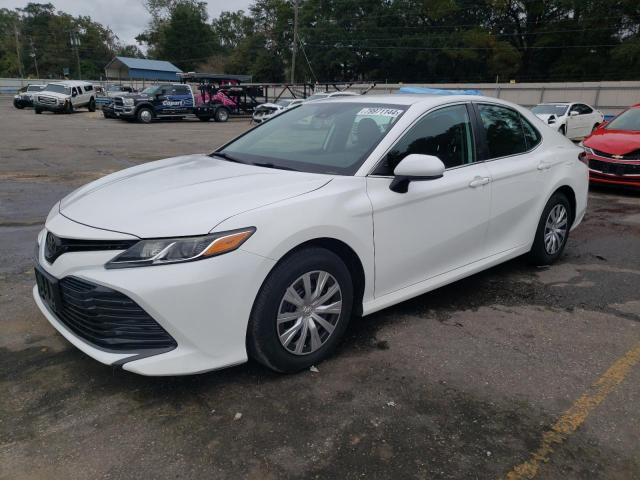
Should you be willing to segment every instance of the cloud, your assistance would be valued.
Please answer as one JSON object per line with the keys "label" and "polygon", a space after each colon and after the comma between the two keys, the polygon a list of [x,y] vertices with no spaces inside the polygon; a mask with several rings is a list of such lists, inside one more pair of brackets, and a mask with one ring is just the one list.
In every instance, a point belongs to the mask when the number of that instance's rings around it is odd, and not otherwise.
{"label": "cloud", "polygon": [[[135,44],[135,36],[144,31],[147,26],[150,17],[141,0],[50,0],[57,10],[76,16],[80,15],[89,16],[95,21],[110,27],[123,44]],[[210,20],[218,16],[221,11],[247,9],[252,0],[214,0],[206,2]],[[24,8],[29,2],[25,0],[0,0],[0,8]],[[47,3],[47,0],[40,0],[40,3]]]}

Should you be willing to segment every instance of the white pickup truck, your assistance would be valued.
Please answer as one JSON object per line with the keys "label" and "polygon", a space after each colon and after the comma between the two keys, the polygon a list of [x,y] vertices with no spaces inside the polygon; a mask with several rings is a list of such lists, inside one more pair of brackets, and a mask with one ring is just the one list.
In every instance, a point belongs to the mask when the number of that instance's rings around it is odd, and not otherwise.
{"label": "white pickup truck", "polygon": [[50,83],[40,92],[33,96],[34,110],[36,114],[40,114],[44,111],[71,113],[76,109],[80,107],[87,107],[92,112],[96,110],[95,91],[93,85],[90,83],[82,81],[60,81]]}

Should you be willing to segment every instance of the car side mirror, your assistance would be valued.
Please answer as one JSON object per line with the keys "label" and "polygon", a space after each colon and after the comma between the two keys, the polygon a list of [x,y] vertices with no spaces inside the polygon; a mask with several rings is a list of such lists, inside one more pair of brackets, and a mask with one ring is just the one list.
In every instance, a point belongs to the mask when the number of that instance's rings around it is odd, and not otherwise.
{"label": "car side mirror", "polygon": [[410,182],[417,181],[434,180],[440,178],[444,175],[445,166],[441,160],[436,156],[419,154],[410,154],[401,160],[394,170],[394,178],[389,187],[393,191],[399,193],[406,193]]}
{"label": "car side mirror", "polygon": [[571,117],[579,115],[579,112],[575,111],[571,111],[570,114]]}
{"label": "car side mirror", "polygon": [[552,124],[556,123],[556,119],[555,116],[551,116],[551,118],[550,116],[547,122],[548,124]]}

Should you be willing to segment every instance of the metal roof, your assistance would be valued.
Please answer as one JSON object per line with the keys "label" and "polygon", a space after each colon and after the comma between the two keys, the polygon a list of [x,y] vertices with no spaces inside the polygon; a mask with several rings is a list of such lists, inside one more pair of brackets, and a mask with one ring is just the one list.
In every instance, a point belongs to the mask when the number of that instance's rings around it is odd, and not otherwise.
{"label": "metal roof", "polygon": [[105,69],[108,69],[114,62],[118,61],[130,69],[143,70],[148,70],[168,72],[183,72],[177,67],[167,61],[145,59],[117,56],[108,63]]}

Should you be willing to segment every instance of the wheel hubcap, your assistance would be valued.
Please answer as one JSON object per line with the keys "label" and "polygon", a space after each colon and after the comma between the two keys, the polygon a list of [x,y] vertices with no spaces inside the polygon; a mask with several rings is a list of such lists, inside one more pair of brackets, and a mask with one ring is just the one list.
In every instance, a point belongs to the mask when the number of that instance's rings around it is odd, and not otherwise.
{"label": "wheel hubcap", "polygon": [[544,242],[546,252],[550,255],[556,254],[561,248],[565,240],[568,226],[568,215],[565,206],[561,204],[556,204],[551,210],[545,223]]}
{"label": "wheel hubcap", "polygon": [[342,298],[340,285],[332,275],[324,271],[312,271],[304,274],[295,280],[286,290],[280,303],[277,316],[277,332],[281,344],[287,351],[296,355],[307,355],[316,351],[324,345],[332,334],[340,318],[342,310]]}
{"label": "wheel hubcap", "polygon": [[143,121],[147,122],[151,120],[151,114],[150,112],[145,110],[146,111],[141,112],[141,117]]}

